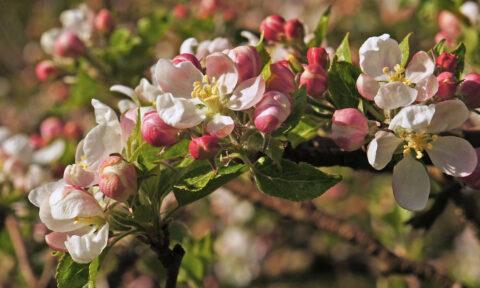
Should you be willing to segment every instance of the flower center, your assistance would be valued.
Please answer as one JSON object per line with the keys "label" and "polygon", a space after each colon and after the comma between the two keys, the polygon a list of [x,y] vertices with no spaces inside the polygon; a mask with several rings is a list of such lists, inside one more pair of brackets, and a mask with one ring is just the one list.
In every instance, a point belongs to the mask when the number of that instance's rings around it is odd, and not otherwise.
{"label": "flower center", "polygon": [[86,171],[88,171],[88,163],[86,161],[86,156],[84,155],[82,156],[81,157],[81,161],[77,162],[77,166],[78,165],[84,169]]}
{"label": "flower center", "polygon": [[415,151],[416,157],[417,159],[421,159],[423,156],[423,151],[428,148],[429,150],[433,148],[433,144],[438,138],[438,136],[425,133],[417,132],[408,132],[404,131],[400,133],[400,137],[407,143],[402,147],[404,148],[403,153],[405,155],[409,154],[412,150]]}
{"label": "flower center", "polygon": [[397,63],[394,67],[395,72],[392,72],[389,67],[385,67],[383,68],[383,72],[388,75],[389,79],[389,82],[400,82],[404,83],[409,86],[411,86],[412,83],[411,80],[406,79],[404,74],[405,70],[405,69],[398,64]]}
{"label": "flower center", "polygon": [[191,94],[192,98],[198,98],[204,103],[208,105],[216,104],[220,98],[219,83],[217,83],[215,77],[212,77],[211,82],[206,74],[203,78],[202,82],[198,81],[193,83],[193,90]]}
{"label": "flower center", "polygon": [[96,227],[100,227],[104,225],[106,222],[104,217],[98,216],[77,216],[75,217],[74,218],[74,224],[78,224],[95,225]]}

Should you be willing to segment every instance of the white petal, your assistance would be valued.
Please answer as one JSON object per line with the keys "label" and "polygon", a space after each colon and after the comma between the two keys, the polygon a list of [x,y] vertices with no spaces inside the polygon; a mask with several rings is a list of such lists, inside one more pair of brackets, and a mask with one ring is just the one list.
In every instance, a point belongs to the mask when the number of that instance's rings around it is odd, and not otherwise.
{"label": "white petal", "polygon": [[199,81],[201,82],[203,77],[202,73],[189,61],[184,61],[174,66],[169,59],[160,59],[155,66],[155,71],[153,76],[156,80],[156,81],[163,91],[172,93],[175,97],[189,99],[193,90],[193,83]]}
{"label": "white petal", "polygon": [[464,177],[470,175],[476,167],[478,159],[475,150],[468,141],[458,137],[452,136],[447,136],[443,137],[438,137],[437,141],[433,142],[433,146],[431,150],[426,150],[433,164],[444,173],[457,177]]}
{"label": "white petal", "polygon": [[65,243],[68,237],[75,235],[83,235],[89,233],[92,229],[91,227],[87,226],[84,227],[70,232],[52,232],[46,235],[45,238],[46,243],[52,248],[56,250],[64,252],[68,252],[67,247],[66,249]]}
{"label": "white petal", "polygon": [[99,256],[108,243],[108,239],[109,225],[105,224],[100,230],[96,232],[93,229],[90,233],[80,236],[75,235],[67,238],[65,245],[72,258],[75,262],[83,264],[88,263],[92,261],[98,256]]}
{"label": "white petal", "polygon": [[201,60],[202,59],[210,54],[209,47],[211,42],[210,40],[207,40],[203,41],[197,46],[196,53],[194,53],[197,59]]}
{"label": "white petal", "polygon": [[9,129],[5,127],[0,127],[0,144],[1,144],[10,137],[11,134],[10,133]]}
{"label": "white petal", "polygon": [[180,47],[180,54],[187,53],[191,54],[195,54],[194,47],[195,49],[198,45],[198,42],[194,37],[184,40]]}
{"label": "white petal", "polygon": [[43,33],[41,36],[40,42],[41,46],[45,53],[52,55],[56,52],[54,48],[56,40],[62,33],[62,29],[56,28],[52,28]]}
{"label": "white petal", "polygon": [[373,167],[377,170],[383,169],[391,160],[394,152],[398,146],[402,143],[401,139],[397,137],[392,133],[384,131],[378,131],[375,135],[375,137],[369,144],[367,148],[367,157],[370,164]]}
{"label": "white petal", "polygon": [[206,71],[208,76],[210,80],[215,77],[220,86],[225,88],[224,93],[231,93],[237,84],[238,80],[238,72],[235,63],[226,55],[222,53],[217,52],[210,55],[206,57]]}
{"label": "white petal", "polygon": [[228,102],[228,108],[235,111],[239,111],[248,109],[254,106],[261,101],[262,98],[265,91],[265,83],[261,75],[257,77],[252,78],[242,82],[234,91]]}
{"label": "white petal", "polygon": [[86,217],[99,216],[103,218],[104,214],[102,209],[94,197],[89,192],[78,190],[72,187],[66,186],[55,190],[49,197],[49,202],[52,217],[57,220],[70,220],[78,216]]}
{"label": "white petal", "polygon": [[75,223],[73,219],[66,219],[62,220],[53,218],[51,211],[51,208],[49,202],[49,198],[44,198],[40,206],[39,215],[40,220],[46,225],[48,229],[58,232],[68,232],[76,230],[84,227],[87,225],[79,223]]}
{"label": "white petal", "polygon": [[445,131],[449,131],[458,127],[462,125],[469,117],[469,111],[465,104],[459,100],[455,99],[453,100],[448,100],[440,102],[435,105],[435,113],[429,127],[428,132],[431,133],[437,133]]}
{"label": "white petal", "polygon": [[437,78],[433,74],[421,80],[416,84],[415,88],[418,92],[418,94],[416,100],[420,102],[425,101],[431,98],[437,93],[439,86],[439,84]]}
{"label": "white petal", "polygon": [[116,114],[113,109],[101,102],[96,99],[92,99],[91,103],[94,108],[95,112],[95,118],[97,123],[100,124],[105,124],[112,127],[118,125],[119,127],[119,123],[118,118]]}
{"label": "white petal", "polygon": [[384,34],[378,37],[371,37],[366,40],[359,49],[360,59],[360,66],[363,72],[379,81],[388,79],[387,75],[383,71],[384,67],[388,67],[392,71],[394,71],[394,66],[401,63],[401,52],[397,41],[393,39],[392,40],[388,34]]}
{"label": "white petal", "polygon": [[391,82],[393,83],[388,83],[380,87],[377,94],[374,99],[377,106],[383,109],[390,110],[406,106],[414,102],[417,97],[417,90],[408,86],[401,82]]}
{"label": "white petal", "polygon": [[412,81],[412,83],[418,83],[423,79],[432,75],[433,74],[435,65],[432,58],[427,53],[423,51],[419,51],[413,56],[406,69],[405,74],[406,78]]}
{"label": "white petal", "polygon": [[132,101],[127,99],[123,99],[119,101],[117,105],[119,109],[120,113],[122,113],[122,114],[131,109],[134,108],[139,107]]}
{"label": "white petal", "polygon": [[478,3],[473,2],[471,1],[467,1],[469,2],[465,2],[459,9],[462,14],[463,14],[469,19],[474,27],[478,19],[479,13],[479,8]]}
{"label": "white petal", "polygon": [[82,157],[85,156],[84,147],[85,139],[82,139],[78,144],[76,149],[75,158],[75,162],[77,163],[82,161],[83,160]]}
{"label": "white petal", "polygon": [[167,124],[176,128],[180,129],[184,129],[193,127],[201,123],[205,118],[204,111],[205,110],[196,106],[202,103],[196,99],[191,99],[175,98],[171,93],[165,93],[157,98],[157,111],[161,119]]}
{"label": "white petal", "polygon": [[135,101],[135,99],[134,90],[131,88],[127,86],[121,85],[114,85],[110,87],[110,91],[113,92],[117,92],[125,95],[129,97],[133,100]]}
{"label": "white petal", "polygon": [[431,121],[435,113],[435,109],[434,105],[412,105],[402,109],[390,122],[389,129],[393,131],[398,128],[411,129],[415,131],[420,131],[427,128]]}
{"label": "white petal", "polygon": [[51,182],[43,185],[34,189],[29,193],[28,198],[31,203],[36,206],[39,207],[44,199],[49,198],[52,193],[57,189],[63,187],[65,184],[63,180],[64,179],[62,179],[55,182]]}
{"label": "white petal", "polygon": [[163,93],[161,89],[158,87],[149,83],[150,82],[146,79],[145,78],[141,79],[140,84],[135,88],[135,92],[142,101],[149,103],[154,103],[156,99],[159,95]]}
{"label": "white petal", "polygon": [[360,94],[365,98],[369,100],[374,100],[374,98],[377,94],[380,87],[379,83],[376,80],[369,76],[365,74],[361,74],[358,78],[356,84],[356,86]]}
{"label": "white petal", "polygon": [[110,154],[122,152],[122,141],[121,128],[117,129],[113,129],[105,125],[97,125],[87,134],[84,140],[83,146],[84,156],[85,156],[89,171],[96,172],[99,168],[104,159],[106,159]]}
{"label": "white petal", "polygon": [[65,144],[64,140],[60,139],[57,139],[52,143],[45,147],[34,152],[33,157],[33,162],[40,164],[45,165],[52,163],[57,160],[63,155],[65,148]]}
{"label": "white petal", "polygon": [[208,49],[209,53],[222,52],[225,50],[230,48],[231,46],[229,40],[226,38],[221,37],[217,37],[209,43]]}
{"label": "white petal", "polygon": [[222,115],[220,114],[216,114],[213,118],[207,125],[206,129],[208,133],[212,135],[216,135],[217,137],[222,138],[227,136],[230,135],[234,128],[235,127],[233,119],[231,117]]}
{"label": "white petal", "polygon": [[249,31],[245,30],[240,33],[240,34],[242,37],[247,39],[248,41],[248,45],[255,46],[258,44],[260,39],[254,34]]}
{"label": "white petal", "polygon": [[414,211],[422,210],[426,205],[428,200],[428,196],[430,192],[430,182],[428,174],[424,165],[409,154],[408,153],[394,168],[392,179],[392,185],[395,199],[400,206],[406,209]]}
{"label": "white petal", "polygon": [[9,156],[13,156],[21,160],[25,164],[29,163],[31,160],[33,149],[30,144],[29,139],[26,135],[22,134],[18,134],[11,137],[4,141],[2,145],[3,151]]}

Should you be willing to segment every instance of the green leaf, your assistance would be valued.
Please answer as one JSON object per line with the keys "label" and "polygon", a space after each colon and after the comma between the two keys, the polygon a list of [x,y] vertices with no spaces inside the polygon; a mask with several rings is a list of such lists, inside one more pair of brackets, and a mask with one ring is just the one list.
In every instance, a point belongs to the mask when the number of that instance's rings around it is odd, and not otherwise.
{"label": "green leaf", "polygon": [[356,88],[356,81],[361,72],[360,68],[350,63],[342,61],[337,61],[336,55],[328,72],[328,90],[336,108],[338,109],[349,108],[357,108],[360,97],[361,97]]}
{"label": "green leaf", "polygon": [[270,68],[271,64],[271,60],[264,65],[260,73],[260,74],[265,82],[267,82],[271,75],[271,70]]}
{"label": "green leaf", "polygon": [[456,55],[457,59],[457,67],[455,73],[455,77],[456,75],[457,79],[460,79],[461,76],[464,68],[465,60],[466,48],[463,42],[461,42],[451,53]]}
{"label": "green leaf", "polygon": [[95,288],[96,286],[96,281],[100,265],[101,260],[99,259],[103,256],[100,256],[96,258],[89,264],[89,277],[88,282],[86,286],[83,287],[85,288]]}
{"label": "green leaf", "polygon": [[284,124],[289,126],[291,128],[295,127],[303,114],[307,103],[307,92],[306,87],[304,84],[303,86],[298,88],[292,95],[293,105],[292,111],[288,118],[285,120]]}
{"label": "green leaf", "polygon": [[330,188],[341,181],[341,177],[336,175],[329,175],[310,165],[305,163],[299,163],[298,165],[293,162],[286,159],[282,160],[282,171],[277,171],[275,167],[271,162],[265,158],[260,158],[254,166],[253,171],[257,185],[261,191],[269,195],[294,201],[304,201],[313,199],[320,196]]}
{"label": "green leaf", "polygon": [[271,63],[271,59],[270,55],[264,46],[264,37],[263,32],[258,43],[255,47],[261,58],[262,66],[262,70],[265,66],[266,65]]}
{"label": "green leaf", "polygon": [[338,61],[343,61],[347,62],[352,63],[351,55],[349,46],[349,42],[348,37],[349,37],[349,33],[347,33],[339,46],[336,51],[335,54],[337,57]]}
{"label": "green leaf", "polygon": [[265,151],[262,151],[264,147],[264,137],[260,133],[256,133],[251,135],[248,139],[248,149],[252,151],[263,152],[271,159],[276,163],[274,164],[280,164],[283,154],[284,150],[284,146],[282,142],[275,138],[270,137],[269,142],[267,146]]}
{"label": "green leaf", "polygon": [[291,144],[293,148],[317,135],[317,132],[321,125],[321,123],[314,120],[308,116],[304,115],[300,119],[299,123],[288,133],[287,138]]}
{"label": "green leaf", "polygon": [[59,262],[57,267],[57,271],[55,275],[55,279],[57,280],[57,288],[81,288],[85,286],[83,285],[88,285],[90,272],[89,271],[89,264],[81,264],[74,262],[70,255],[66,252],[61,258]]}
{"label": "green leaf", "polygon": [[167,148],[163,147],[155,147],[147,143],[143,143],[135,152],[132,158],[134,162],[135,160],[149,171],[156,167],[158,162],[159,161],[181,157],[186,156],[189,152],[188,147],[191,140],[183,139],[172,146]]}
{"label": "green leaf", "polygon": [[409,53],[409,40],[411,36],[414,33],[409,33],[401,42],[399,45],[400,51],[401,49],[402,59],[401,66],[404,67],[406,67],[407,61],[408,63]]}
{"label": "green leaf", "polygon": [[325,38],[326,38],[329,18],[331,10],[331,6],[329,6],[325,12],[322,15],[317,23],[316,27],[314,31],[314,36],[312,40],[308,43],[308,46],[311,47],[320,46]]}
{"label": "green leaf", "polygon": [[89,75],[82,71],[80,71],[77,76],[77,80],[72,89],[72,91],[66,103],[65,102],[62,108],[73,108],[81,106],[90,106],[91,99],[95,98],[101,100],[102,93],[100,93],[100,87],[98,83],[89,76]]}
{"label": "green leaf", "polygon": [[199,165],[186,174],[174,185],[173,189],[176,198],[180,206],[191,203],[208,195],[220,187],[247,171],[247,167],[243,164],[231,164],[226,167],[219,167],[216,176],[212,168],[207,161],[197,161]]}
{"label": "green leaf", "polygon": [[161,13],[151,16],[142,18],[138,21],[137,26],[137,30],[139,35],[144,38],[147,43],[152,44],[156,43],[170,26],[170,22],[171,18],[166,14]]}
{"label": "green leaf", "polygon": [[435,45],[432,49],[433,55],[430,52],[431,56],[436,57],[441,54],[445,52],[445,44],[446,40],[444,39],[443,39]]}

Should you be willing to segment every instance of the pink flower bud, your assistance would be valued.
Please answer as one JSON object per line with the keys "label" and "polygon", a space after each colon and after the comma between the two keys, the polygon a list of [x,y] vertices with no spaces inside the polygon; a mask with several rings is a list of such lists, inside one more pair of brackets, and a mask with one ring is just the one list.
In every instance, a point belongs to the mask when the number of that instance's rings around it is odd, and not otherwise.
{"label": "pink flower bud", "polygon": [[278,91],[286,93],[292,93],[296,90],[295,76],[288,67],[280,62],[278,62],[270,65],[271,76],[267,79],[266,83],[268,92],[269,91],[273,90]]}
{"label": "pink flower bud", "polygon": [[176,19],[183,19],[187,17],[189,13],[189,11],[186,5],[180,4],[176,4],[178,5],[175,5],[173,10],[173,14]]}
{"label": "pink flower bud", "polygon": [[188,53],[182,53],[184,54],[180,54],[173,58],[172,63],[174,65],[176,65],[182,62],[189,61],[198,69],[201,71],[202,71],[202,67],[200,63],[196,57],[195,56],[195,55]]}
{"label": "pink flower bud", "polygon": [[223,16],[226,21],[230,21],[234,20],[237,14],[237,13],[236,9],[232,7],[227,7],[229,8],[224,9],[223,14]]}
{"label": "pink flower bud", "polygon": [[75,58],[81,56],[85,53],[86,48],[83,42],[75,33],[68,31],[64,31],[55,41],[55,52],[59,55],[63,57],[70,57]]}
{"label": "pink flower bud", "polygon": [[336,110],[333,115],[332,120],[332,139],[338,146],[347,151],[353,151],[359,149],[364,143],[365,137],[369,131],[367,119],[359,110],[352,108],[345,108],[347,109]]}
{"label": "pink flower bud", "polygon": [[254,116],[254,123],[257,129],[265,133],[269,133],[279,128],[282,123],[287,119],[290,114],[292,110],[293,105],[292,100],[289,94],[283,93],[279,91],[272,91],[264,93],[262,100],[256,105]]}
{"label": "pink flower bud", "polygon": [[439,43],[441,40],[445,39],[445,43],[446,47],[452,48],[455,46],[456,42],[457,41],[444,32],[441,31],[436,34],[434,39],[435,43]]}
{"label": "pink flower bud", "polygon": [[456,40],[459,36],[461,32],[461,27],[459,22],[455,15],[448,11],[444,10],[439,13],[438,18],[438,25],[441,31],[443,32],[451,38]]}
{"label": "pink flower bud", "polygon": [[438,56],[436,60],[436,66],[440,71],[441,72],[445,72],[445,71],[449,72],[454,73],[457,67],[457,58],[455,54],[451,54],[445,52]]}
{"label": "pink flower bud", "polygon": [[34,149],[39,149],[45,146],[46,144],[43,138],[38,134],[33,134],[29,137],[29,141],[31,145]]}
{"label": "pink flower bud", "polygon": [[477,155],[478,160],[477,165],[474,171],[468,176],[460,178],[463,182],[469,186],[474,189],[480,189],[480,148],[476,148],[475,150]]}
{"label": "pink flower bud", "polygon": [[71,164],[66,167],[63,173],[63,178],[66,184],[71,185],[77,187],[87,187],[91,185],[95,179],[95,174],[92,172],[86,170],[81,166],[77,164]]}
{"label": "pink flower bud", "polygon": [[100,10],[95,17],[95,18],[94,22],[96,30],[101,32],[104,33],[109,34],[114,30],[115,24],[114,20],[109,10],[105,9]]}
{"label": "pink flower bud", "polygon": [[43,60],[37,64],[35,71],[38,79],[43,82],[51,79],[57,76],[59,72],[59,71],[52,61],[47,60]]}
{"label": "pink flower bud", "polygon": [[99,185],[100,191],[104,193],[108,197],[120,201],[124,201],[137,192],[137,173],[134,165],[125,161],[119,156],[110,156],[104,160],[100,167],[99,176]]}
{"label": "pink flower bud", "polygon": [[49,142],[49,141],[62,135],[63,129],[63,124],[61,120],[59,118],[55,117],[49,117],[42,122],[40,128],[40,133],[45,142]]}
{"label": "pink flower bud", "polygon": [[309,64],[304,67],[305,69],[300,78],[300,85],[306,85],[308,95],[315,97],[321,97],[327,88],[328,81],[327,80],[327,75],[323,68],[319,65],[315,64]]}
{"label": "pink flower bud", "polygon": [[460,90],[461,94],[464,96],[464,100],[466,105],[471,108],[476,108],[480,107],[480,74],[474,73],[470,73],[464,77],[463,81],[461,85]]}
{"label": "pink flower bud", "polygon": [[143,120],[142,119],[141,131],[143,139],[153,146],[157,147],[164,146],[169,146],[174,144],[178,141],[180,132],[177,128],[172,127],[168,125],[161,119],[156,111],[152,111],[145,114]]}
{"label": "pink flower bud", "polygon": [[251,46],[239,46],[229,51],[228,55],[233,61],[236,65],[238,70],[239,76],[239,83],[243,81],[254,77],[258,75],[262,67],[261,57],[255,48]]}
{"label": "pink flower bud", "polygon": [[193,158],[199,160],[203,160],[210,159],[214,158],[219,151],[220,147],[218,143],[218,138],[213,135],[205,135],[198,138],[193,139],[189,144],[189,151]]}
{"label": "pink flower bud", "polygon": [[450,72],[441,72],[437,77],[437,78],[439,85],[437,93],[437,97],[443,100],[446,100],[454,97],[455,95],[456,90],[458,82],[457,81],[454,74]]}
{"label": "pink flower bud", "polygon": [[285,35],[284,26],[285,22],[284,18],[278,15],[272,15],[270,16],[269,16],[263,20],[260,26],[260,33],[264,32],[264,38],[271,41],[281,41],[282,39]]}
{"label": "pink flower bud", "polygon": [[82,128],[77,122],[73,121],[68,121],[65,125],[63,129],[63,133],[65,137],[73,140],[77,140],[81,139],[83,134],[83,130]]}
{"label": "pink flower bud", "polygon": [[324,70],[327,66],[328,62],[328,54],[325,48],[321,47],[313,47],[308,50],[307,55],[308,63],[311,64],[315,64],[320,65]]}
{"label": "pink flower bud", "polygon": [[284,24],[284,29],[286,37],[289,40],[299,40],[299,39],[303,41],[304,36],[305,32],[303,23],[301,22],[297,19],[291,19]]}

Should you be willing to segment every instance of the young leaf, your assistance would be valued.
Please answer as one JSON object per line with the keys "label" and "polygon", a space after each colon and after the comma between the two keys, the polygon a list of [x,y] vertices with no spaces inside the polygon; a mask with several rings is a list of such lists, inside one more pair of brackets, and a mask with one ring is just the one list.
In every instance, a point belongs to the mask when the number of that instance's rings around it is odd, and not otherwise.
{"label": "young leaf", "polygon": [[446,39],[443,39],[435,45],[432,49],[431,51],[432,51],[434,55],[430,55],[436,57],[445,52],[445,45]]}
{"label": "young leaf", "polygon": [[321,45],[323,40],[326,38],[329,18],[331,10],[331,6],[329,6],[325,12],[322,15],[317,23],[316,27],[314,31],[314,36],[312,40],[308,43],[308,47],[314,47],[319,46]]}
{"label": "young leaf", "polygon": [[298,124],[288,133],[287,138],[291,144],[293,148],[315,136],[317,132],[321,125],[321,123],[310,118],[310,117],[303,115]]}
{"label": "young leaf", "polygon": [[269,79],[271,75],[271,71],[270,67],[271,63],[271,60],[269,60],[263,67],[260,73],[260,74],[265,82]]}
{"label": "young leaf", "polygon": [[337,57],[338,61],[344,61],[350,63],[352,63],[351,55],[349,46],[349,42],[348,37],[349,37],[349,33],[347,31],[347,33],[339,46],[336,51],[335,54]]}
{"label": "young leaf", "polygon": [[455,77],[456,75],[457,79],[460,79],[462,72],[463,72],[465,60],[466,48],[463,42],[461,42],[451,53],[456,55],[457,59],[457,67],[455,73]]}
{"label": "young leaf", "polygon": [[286,159],[282,160],[282,170],[278,171],[271,161],[264,158],[260,158],[255,165],[253,171],[257,185],[261,191],[269,195],[294,201],[304,201],[313,199],[320,196],[331,187],[341,181],[341,176],[330,175],[323,172],[311,165],[304,163],[295,164],[295,163]]}
{"label": "young leaf", "polygon": [[408,63],[409,53],[409,40],[411,36],[414,33],[409,33],[401,42],[399,45],[401,51],[402,57],[401,67],[406,67],[407,61]]}
{"label": "young leaf", "polygon": [[262,70],[267,64],[271,63],[271,59],[270,55],[267,51],[264,46],[264,37],[263,32],[258,43],[255,47],[261,58],[262,66]]}
{"label": "young leaf", "polygon": [[295,127],[303,114],[304,111],[307,103],[307,95],[306,86],[304,85],[296,90],[292,95],[293,105],[292,111],[288,118],[285,120],[284,124],[289,126],[291,128]]}
{"label": "young leaf", "polygon": [[57,288],[81,288],[88,284],[89,280],[89,264],[79,264],[73,261],[72,257],[66,252],[60,259],[57,267],[57,271],[55,275],[55,279],[57,280]]}
{"label": "young leaf", "polygon": [[360,97],[361,97],[356,88],[356,80],[361,73],[361,69],[351,63],[341,61],[337,61],[336,55],[328,72],[328,90],[334,103],[336,109],[349,108],[357,108]]}

